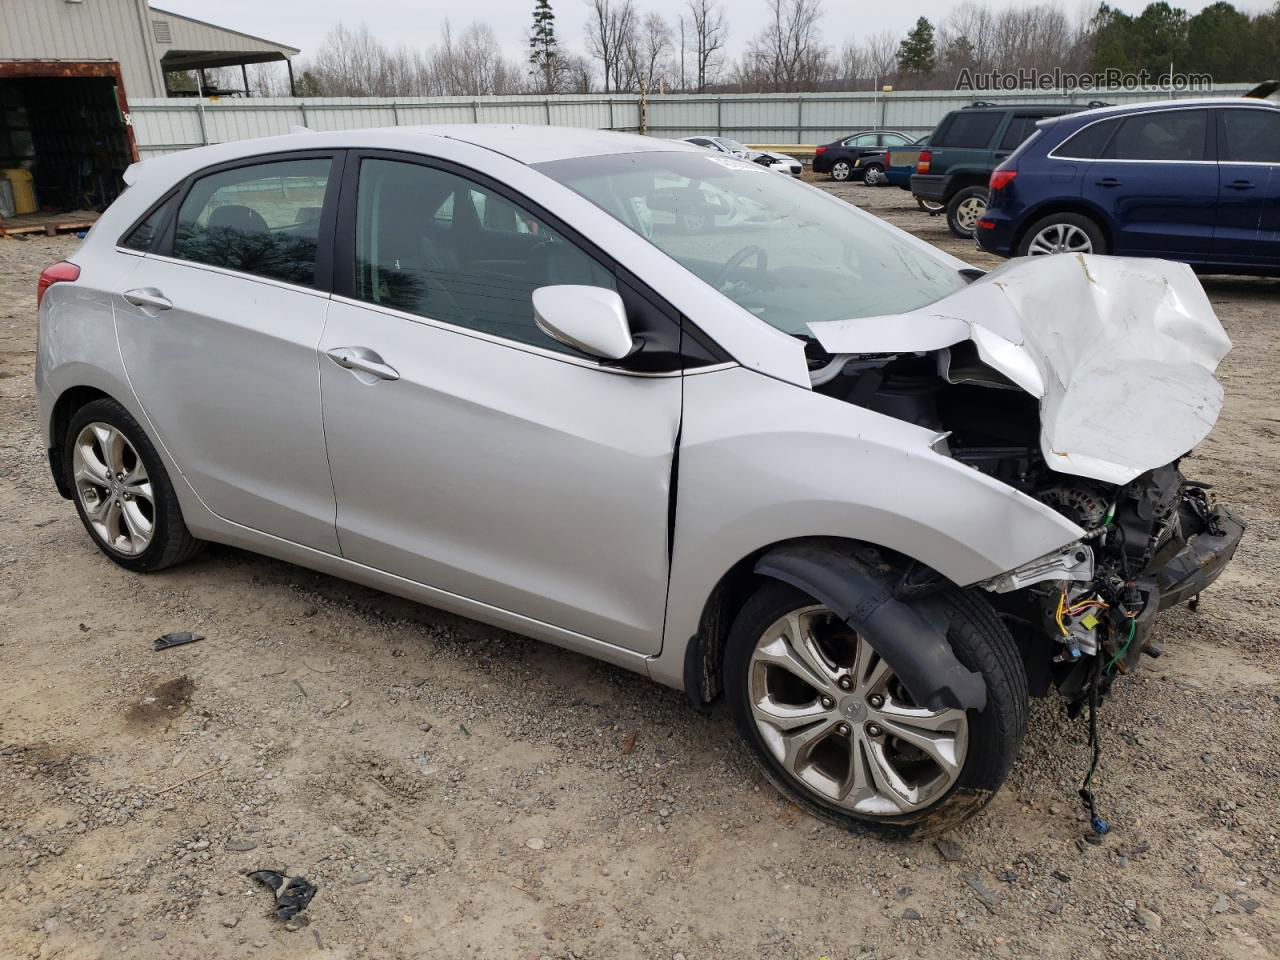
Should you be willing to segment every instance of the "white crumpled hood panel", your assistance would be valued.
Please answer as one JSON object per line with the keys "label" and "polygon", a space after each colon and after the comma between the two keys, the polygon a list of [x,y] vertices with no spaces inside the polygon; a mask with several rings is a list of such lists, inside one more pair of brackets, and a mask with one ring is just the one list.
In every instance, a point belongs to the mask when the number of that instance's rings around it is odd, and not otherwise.
{"label": "white crumpled hood panel", "polygon": [[1188,266],[1167,261],[1066,254],[1013,260],[944,299],[909,313],[809,324],[816,339],[831,354],[932,351],[973,339],[982,360],[1041,401],[1041,451],[1052,469],[1120,485],[1187,452],[1210,432],[1222,405],[1222,391],[1213,371],[1232,346],[1196,276]]}

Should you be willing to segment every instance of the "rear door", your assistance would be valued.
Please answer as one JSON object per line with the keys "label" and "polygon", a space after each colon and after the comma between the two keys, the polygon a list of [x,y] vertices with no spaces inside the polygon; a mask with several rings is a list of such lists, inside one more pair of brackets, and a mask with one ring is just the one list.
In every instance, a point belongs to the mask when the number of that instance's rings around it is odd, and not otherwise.
{"label": "rear door", "polygon": [[1161,256],[1195,261],[1208,259],[1212,246],[1219,190],[1217,165],[1213,158],[1213,130],[1206,108],[1164,110],[1139,113],[1123,118],[1100,158],[1091,163],[1083,178],[1081,196],[1106,212],[1112,223],[1113,254],[1123,255]]}
{"label": "rear door", "polygon": [[1264,266],[1280,263],[1280,110],[1268,107],[1215,109],[1218,133],[1218,174],[1220,191],[1212,258],[1216,262]]}
{"label": "rear door", "polygon": [[167,236],[117,287],[113,300],[119,342],[129,380],[156,434],[197,494],[214,513],[240,525],[335,554],[334,501],[322,430],[316,349],[324,327],[329,297],[332,229],[341,152],[319,152],[260,157],[201,171],[186,184]]}

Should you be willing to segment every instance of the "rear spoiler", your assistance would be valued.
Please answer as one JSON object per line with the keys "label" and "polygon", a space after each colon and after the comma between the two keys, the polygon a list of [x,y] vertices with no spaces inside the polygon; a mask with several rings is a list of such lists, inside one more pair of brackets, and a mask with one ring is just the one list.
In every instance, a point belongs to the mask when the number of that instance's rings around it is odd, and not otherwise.
{"label": "rear spoiler", "polygon": [[1276,101],[1280,99],[1280,81],[1274,80],[1269,80],[1259,84],[1243,94],[1243,97]]}

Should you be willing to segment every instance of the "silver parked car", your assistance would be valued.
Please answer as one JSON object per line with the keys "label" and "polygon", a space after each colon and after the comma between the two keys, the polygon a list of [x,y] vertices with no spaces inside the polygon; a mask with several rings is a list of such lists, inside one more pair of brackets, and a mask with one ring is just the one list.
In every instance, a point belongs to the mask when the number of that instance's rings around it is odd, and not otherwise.
{"label": "silver parked car", "polygon": [[819,816],[901,829],[952,824],[984,805],[1005,779],[1024,733],[1028,693],[1090,703],[1159,643],[1153,615],[1207,587],[1231,557],[1244,528],[1203,486],[1181,477],[1177,461],[1211,429],[1223,396],[1212,371],[1230,345],[1195,277],[1182,265],[1068,256],[1012,262],[986,275],[838,199],[739,159],[653,139],[574,129],[465,126],[304,134],[214,146],[148,160],[127,173],[129,185],[70,259],[39,279],[38,412],[54,478],[102,552],[126,569],[150,573],[192,557],[203,540],[233,544],[448,609],[620,665],[685,691],[697,709],[724,699],[746,744],[778,788]]}
{"label": "silver parked car", "polygon": [[692,136],[680,141],[743,159],[749,160],[773,171],[794,177],[800,177],[804,171],[801,162],[792,156],[778,152],[754,150],[731,138],[702,136]]}

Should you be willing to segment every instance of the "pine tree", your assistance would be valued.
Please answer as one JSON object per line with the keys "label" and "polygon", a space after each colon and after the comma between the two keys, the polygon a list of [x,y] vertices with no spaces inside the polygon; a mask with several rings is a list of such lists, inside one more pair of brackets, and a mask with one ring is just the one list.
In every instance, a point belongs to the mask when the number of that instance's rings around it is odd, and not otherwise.
{"label": "pine tree", "polygon": [[541,77],[542,92],[549,93],[555,92],[559,70],[559,55],[554,25],[555,14],[552,10],[550,0],[536,0],[533,15],[533,25],[530,36],[530,45],[531,51],[529,60],[533,67],[533,73]]}
{"label": "pine tree", "polygon": [[898,58],[899,66],[902,70],[923,74],[932,73],[936,67],[934,29],[928,18],[920,17],[912,30],[900,44]]}

